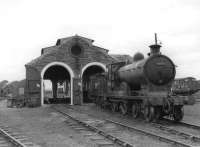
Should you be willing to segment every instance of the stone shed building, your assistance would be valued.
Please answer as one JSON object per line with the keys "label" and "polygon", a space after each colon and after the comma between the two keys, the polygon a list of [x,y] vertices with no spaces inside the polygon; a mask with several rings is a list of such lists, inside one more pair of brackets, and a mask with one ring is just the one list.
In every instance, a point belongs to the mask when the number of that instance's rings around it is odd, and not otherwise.
{"label": "stone shed building", "polygon": [[29,104],[40,106],[44,105],[44,80],[48,79],[52,82],[53,98],[57,98],[58,83],[65,83],[66,87],[69,91],[69,97],[71,105],[76,104],[81,104],[88,99],[84,98],[87,93],[87,83],[90,76],[96,73],[100,73],[101,72],[106,71],[106,65],[117,60],[117,57],[114,57],[108,54],[108,50],[97,46],[93,45],[94,40],[90,39],[76,35],[75,36],[59,39],[57,40],[56,45],[49,47],[41,49],[41,56],[33,60],[25,65],[26,71],[26,86],[25,91],[27,100]]}

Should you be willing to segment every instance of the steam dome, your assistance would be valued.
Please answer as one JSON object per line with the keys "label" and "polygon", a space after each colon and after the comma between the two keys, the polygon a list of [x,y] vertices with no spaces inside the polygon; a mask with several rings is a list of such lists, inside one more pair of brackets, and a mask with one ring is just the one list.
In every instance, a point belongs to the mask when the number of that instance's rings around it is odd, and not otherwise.
{"label": "steam dome", "polygon": [[144,55],[141,53],[140,52],[136,53],[133,57],[133,61],[138,61],[144,59]]}

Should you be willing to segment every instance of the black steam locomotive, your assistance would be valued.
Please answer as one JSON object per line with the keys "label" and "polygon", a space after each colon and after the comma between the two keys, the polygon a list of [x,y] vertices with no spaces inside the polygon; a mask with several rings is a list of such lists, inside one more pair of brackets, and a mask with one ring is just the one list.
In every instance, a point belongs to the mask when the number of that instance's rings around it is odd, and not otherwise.
{"label": "black steam locomotive", "polygon": [[176,71],[175,66],[171,59],[166,56],[161,54],[160,49],[161,45],[157,44],[157,38],[156,43],[150,46],[150,52],[147,58],[144,58],[143,54],[139,53],[135,54],[133,58],[133,62],[128,64],[125,62],[121,62],[113,63],[108,65],[108,71],[104,73],[94,75],[90,79],[89,97],[98,105],[102,107],[110,107],[113,112],[120,111],[124,115],[130,112],[134,118],[136,118],[143,114],[146,121],[151,122],[149,121],[157,120],[165,116],[170,116],[176,121],[182,120],[184,114],[183,109],[183,98],[180,96],[174,96],[170,94],[171,87],[175,77]]}

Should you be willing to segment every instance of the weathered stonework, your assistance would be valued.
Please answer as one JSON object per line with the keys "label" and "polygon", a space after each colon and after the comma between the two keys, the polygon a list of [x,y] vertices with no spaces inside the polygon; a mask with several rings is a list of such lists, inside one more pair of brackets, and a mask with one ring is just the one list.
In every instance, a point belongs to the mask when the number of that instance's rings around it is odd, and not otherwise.
{"label": "weathered stonework", "polygon": [[[100,63],[105,66],[110,63],[116,61],[116,59],[109,55],[108,54],[108,50],[93,45],[93,40],[79,36],[75,35],[77,36],[67,37],[69,38],[58,39],[58,40],[55,46],[50,47],[46,48],[43,48],[41,52],[41,56],[28,63],[25,65],[26,69],[26,96],[28,100],[30,105],[41,105],[41,99],[42,95],[41,88],[41,78],[42,80],[41,74],[44,68],[51,63],[57,63],[57,62],[65,64],[71,68],[74,74],[73,80],[74,79],[76,79],[76,83],[75,81],[73,86],[72,84],[74,91],[79,86],[77,80],[77,79],[81,81],[81,77],[82,69],[88,64],[93,62],[98,63]],[[81,51],[80,55],[77,56],[72,54],[71,51],[72,46],[74,45],[77,44],[81,47]],[[72,92],[73,93],[72,97],[74,97],[73,100],[73,104],[80,104],[82,103],[81,96],[82,94],[78,96],[76,95]]]}

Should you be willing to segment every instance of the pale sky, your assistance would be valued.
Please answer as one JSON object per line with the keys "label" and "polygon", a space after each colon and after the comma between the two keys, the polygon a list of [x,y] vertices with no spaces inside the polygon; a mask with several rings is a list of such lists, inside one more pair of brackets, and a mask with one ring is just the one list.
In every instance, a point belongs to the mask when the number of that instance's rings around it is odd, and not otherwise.
{"label": "pale sky", "polygon": [[128,54],[132,56],[138,51],[146,55],[149,51],[148,46],[154,42],[154,33],[157,32],[159,40],[161,41],[163,46],[161,49],[162,53],[170,57],[177,66],[177,77],[182,77],[193,76],[200,80],[200,0],[113,0],[28,0],[0,0],[0,39],[1,45],[0,68],[0,80],[20,80],[25,78],[25,69],[24,65],[33,59],[39,56],[42,48],[55,45],[57,39],[66,37],[77,34],[95,40],[94,44],[110,50],[110,53],[121,54]]}

